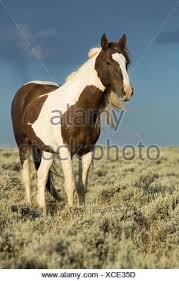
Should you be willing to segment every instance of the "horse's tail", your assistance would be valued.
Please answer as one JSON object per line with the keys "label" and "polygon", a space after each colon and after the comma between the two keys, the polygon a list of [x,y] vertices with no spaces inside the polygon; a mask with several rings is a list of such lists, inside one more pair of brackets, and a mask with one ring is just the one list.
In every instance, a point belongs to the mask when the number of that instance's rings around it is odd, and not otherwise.
{"label": "horse's tail", "polygon": [[[48,177],[47,181],[46,186],[47,191],[57,200],[60,200],[60,197],[57,191],[54,186],[53,182],[53,178],[51,170],[49,170]],[[32,155],[35,166],[35,168],[37,171],[39,167],[41,162],[42,154],[42,150],[41,150],[36,147],[33,147],[32,145],[31,152],[32,150]]]}

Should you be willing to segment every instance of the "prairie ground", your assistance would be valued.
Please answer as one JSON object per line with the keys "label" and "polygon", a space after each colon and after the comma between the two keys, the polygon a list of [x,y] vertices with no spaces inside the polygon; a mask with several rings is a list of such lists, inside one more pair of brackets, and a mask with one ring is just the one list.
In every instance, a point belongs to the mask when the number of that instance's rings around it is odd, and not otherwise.
{"label": "prairie ground", "polygon": [[[76,199],[76,207],[69,209],[66,205],[66,199],[63,189],[63,178],[54,179],[61,195],[61,202],[55,201],[50,195],[46,194],[48,213],[45,217],[35,206],[29,207],[24,202],[24,191],[21,181],[18,154],[16,149],[0,149],[0,268],[179,268],[179,148],[162,148],[160,158],[155,161],[138,159],[137,149],[135,159],[128,161],[120,157],[117,161],[114,156],[107,160],[106,155],[100,160],[96,160],[90,172],[88,193],[85,207],[78,207]],[[36,192],[35,177],[35,172],[32,191],[34,202]],[[77,175],[77,159],[74,159],[74,171]],[[56,166],[61,175],[60,163],[56,161]],[[121,157],[121,149],[118,153]]]}

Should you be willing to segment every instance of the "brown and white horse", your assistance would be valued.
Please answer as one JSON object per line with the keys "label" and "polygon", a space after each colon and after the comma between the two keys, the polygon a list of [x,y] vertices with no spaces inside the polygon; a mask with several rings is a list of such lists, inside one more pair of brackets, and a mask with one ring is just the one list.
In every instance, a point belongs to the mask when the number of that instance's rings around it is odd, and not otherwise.
{"label": "brown and white horse", "polygon": [[[56,83],[37,81],[32,81],[22,86],[17,92],[12,103],[12,120],[15,138],[19,149],[19,154],[22,167],[22,178],[24,183],[27,203],[31,204],[31,183],[29,157],[31,152],[35,156],[34,151],[38,152],[40,159],[34,159],[37,171],[37,185],[38,189],[37,198],[37,202],[39,207],[46,210],[45,197],[45,189],[49,182],[49,171],[53,163],[53,158],[54,154],[58,154],[61,160],[64,176],[64,184],[69,206],[73,206],[75,189],[79,197],[79,204],[84,204],[87,185],[88,172],[92,161],[94,146],[98,139],[100,132],[100,111],[106,104],[106,95],[112,90],[125,101],[129,100],[133,94],[133,90],[129,81],[127,70],[129,59],[126,48],[126,37],[124,34],[117,43],[109,42],[104,34],[101,39],[101,48],[96,49],[95,54],[89,56],[90,58],[75,73],[75,75],[69,79],[60,87]],[[72,157],[76,154],[80,157],[79,180],[76,185],[72,168]],[[55,125],[52,121],[53,114],[56,110],[60,111],[60,122]]]}

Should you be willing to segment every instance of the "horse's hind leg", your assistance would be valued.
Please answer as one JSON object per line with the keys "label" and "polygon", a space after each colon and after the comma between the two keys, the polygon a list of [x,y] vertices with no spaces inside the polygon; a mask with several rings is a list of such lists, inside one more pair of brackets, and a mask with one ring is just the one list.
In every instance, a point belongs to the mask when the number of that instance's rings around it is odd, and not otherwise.
{"label": "horse's hind leg", "polygon": [[19,154],[22,167],[22,181],[25,188],[25,200],[27,204],[31,204],[31,177],[30,172],[31,174],[30,167],[30,157],[29,146],[27,145],[23,145],[19,147]]}
{"label": "horse's hind leg", "polygon": [[89,152],[86,154],[82,155],[81,159],[79,161],[79,180],[77,184],[77,191],[79,199],[79,205],[85,204],[85,195],[87,191],[87,185],[89,170],[92,162],[93,156],[93,152]]}

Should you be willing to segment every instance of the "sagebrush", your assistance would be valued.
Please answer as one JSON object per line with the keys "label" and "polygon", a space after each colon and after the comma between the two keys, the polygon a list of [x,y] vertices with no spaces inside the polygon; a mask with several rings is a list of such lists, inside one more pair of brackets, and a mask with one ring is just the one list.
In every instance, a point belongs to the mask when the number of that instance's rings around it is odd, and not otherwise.
{"label": "sagebrush", "polygon": [[[33,199],[34,204],[31,208],[24,203],[24,192],[20,176],[20,167],[17,150],[13,149],[0,149],[0,268],[7,268],[179,268],[179,148],[162,148],[160,158],[155,161],[135,159],[130,161],[112,158],[106,160],[106,155],[100,160],[95,162],[90,172],[86,206],[81,208],[77,206],[71,209],[67,207],[65,195],[62,188],[64,179],[56,177],[54,181],[61,195],[61,201],[57,202],[50,195],[46,193],[48,210],[48,214],[44,216],[39,209],[35,207],[35,199],[36,189],[34,172]],[[77,175],[77,159],[74,159],[74,170]],[[56,161],[56,166],[61,175],[60,163]]]}

